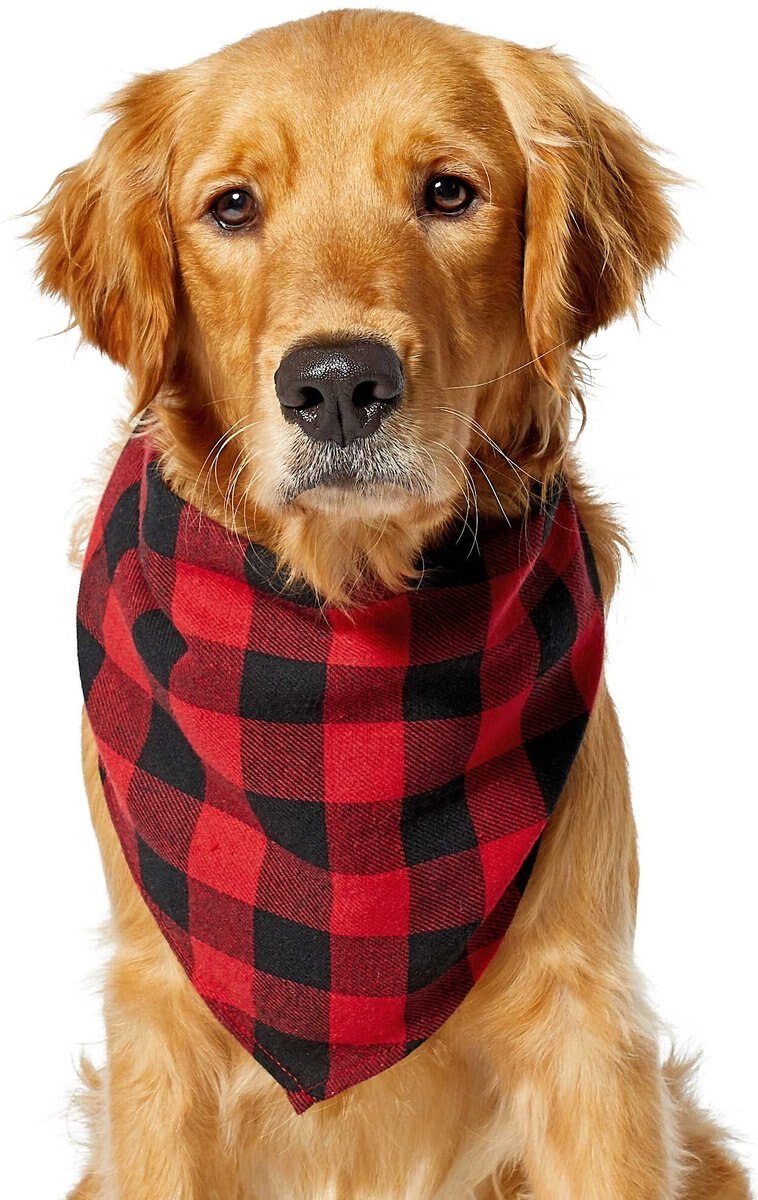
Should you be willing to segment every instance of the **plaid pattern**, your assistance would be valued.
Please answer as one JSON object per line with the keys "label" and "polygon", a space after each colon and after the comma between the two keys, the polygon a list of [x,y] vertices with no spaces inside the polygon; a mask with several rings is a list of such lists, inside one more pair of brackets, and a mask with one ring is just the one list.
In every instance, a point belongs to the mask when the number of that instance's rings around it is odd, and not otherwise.
{"label": "plaid pattern", "polygon": [[243,543],[171,492],[162,478],[150,439],[134,436],[121,454],[97,514],[85,562],[78,609],[79,661],[87,710],[98,746],[106,800],[131,871],[154,917],[198,992],[219,1020],[284,1087],[298,1112],[399,1062],[449,1017],[487,966],[507,930],[527,880],[537,845],[578,749],[598,684],[603,654],[603,612],[591,551],[566,487],[514,529],[495,522],[480,529],[479,552],[463,537],[436,550],[418,589],[403,595],[381,594],[348,614],[321,606],[308,589],[284,592],[271,557],[262,547]]}

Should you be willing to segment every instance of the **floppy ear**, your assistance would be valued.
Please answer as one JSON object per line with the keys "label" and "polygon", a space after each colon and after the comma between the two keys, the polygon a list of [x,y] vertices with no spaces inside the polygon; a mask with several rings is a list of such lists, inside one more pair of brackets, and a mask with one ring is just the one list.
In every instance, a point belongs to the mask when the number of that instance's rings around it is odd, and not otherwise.
{"label": "floppy ear", "polygon": [[566,352],[616,318],[637,309],[649,276],[664,264],[679,230],[665,190],[680,179],[656,161],[653,148],[621,113],[604,103],[585,86],[571,60],[547,50],[529,50],[503,42],[487,46],[487,71],[495,82],[525,158],[527,173],[524,231],[523,308],[526,331],[538,372],[562,395],[570,389]]}
{"label": "floppy ear", "polygon": [[30,235],[42,248],[37,272],[44,292],[61,296],[69,306],[85,340],[93,344],[129,370],[134,382],[136,412],[152,401],[170,368],[175,301],[175,258],[167,205],[167,180],[176,115],[176,90],[168,72],[138,77],[110,102],[106,109],[114,118],[90,159],[62,173],[34,214],[39,218]]}

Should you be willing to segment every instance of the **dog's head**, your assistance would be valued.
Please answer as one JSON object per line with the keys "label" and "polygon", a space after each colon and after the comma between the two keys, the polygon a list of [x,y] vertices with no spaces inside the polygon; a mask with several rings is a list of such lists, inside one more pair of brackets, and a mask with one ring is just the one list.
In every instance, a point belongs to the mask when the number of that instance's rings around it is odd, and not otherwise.
{"label": "dog's head", "polygon": [[173,483],[230,524],[241,525],[331,595],[366,568],[397,585],[425,541],[456,512],[477,504],[519,509],[533,477],[543,482],[560,469],[567,448],[575,350],[588,335],[637,305],[647,276],[663,263],[677,227],[663,193],[671,178],[630,123],[587,90],[569,61],[548,51],[531,51],[401,13],[339,11],[262,32],[188,68],[138,78],[112,104],[113,121],[91,159],[64,173],[41,208],[37,226],[43,287],[65,297],[84,336],[130,370],[138,410],[151,406]]}

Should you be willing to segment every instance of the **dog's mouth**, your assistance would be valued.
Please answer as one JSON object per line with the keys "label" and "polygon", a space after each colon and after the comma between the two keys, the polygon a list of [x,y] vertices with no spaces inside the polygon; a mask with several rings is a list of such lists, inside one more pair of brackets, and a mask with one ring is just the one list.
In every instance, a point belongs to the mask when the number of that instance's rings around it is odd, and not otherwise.
{"label": "dog's mouth", "polygon": [[388,492],[405,493],[409,496],[432,499],[432,487],[429,475],[423,466],[423,455],[381,430],[369,439],[358,439],[343,447],[327,442],[302,441],[296,444],[284,479],[279,490],[279,500],[284,505],[291,504],[306,493],[333,490],[370,496]]}

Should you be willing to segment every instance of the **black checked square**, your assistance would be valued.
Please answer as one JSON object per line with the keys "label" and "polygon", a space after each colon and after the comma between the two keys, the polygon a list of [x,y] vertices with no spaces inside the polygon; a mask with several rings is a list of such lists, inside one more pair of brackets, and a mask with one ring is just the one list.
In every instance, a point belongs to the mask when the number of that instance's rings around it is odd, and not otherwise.
{"label": "black checked square", "polygon": [[523,896],[536,862],[540,844],[541,838],[538,838],[522,864],[515,878],[515,885]]}
{"label": "black checked square", "polygon": [[570,769],[582,739],[587,723],[588,717],[586,713],[582,713],[554,729],[530,739],[524,743],[524,748],[546,804],[548,811],[552,812],[564,786]]}
{"label": "black checked square", "polygon": [[150,846],[137,835],[137,844],[140,873],[144,889],[161,911],[176,924],[186,931],[188,927],[189,902],[188,897],[188,885],[186,876],[154,852]]}
{"label": "black checked square", "polygon": [[201,760],[171,716],[159,704],[153,704],[148,734],[137,763],[140,769],[188,795],[203,800],[205,787],[205,773]]}
{"label": "black checked square", "polygon": [[457,536],[450,535],[438,545],[431,548],[425,553],[423,561],[417,564],[424,570],[419,585],[419,590],[438,587],[459,587],[463,585],[487,582],[488,577],[486,564],[477,544],[472,544],[472,536],[469,529],[462,525]]}
{"label": "black checked square", "polygon": [[468,941],[478,928],[478,922],[472,922],[464,926],[458,926],[449,929],[410,934],[408,945],[408,992],[415,992],[435,981],[460,959],[466,948]]}
{"label": "black checked square", "polygon": [[246,651],[245,656],[240,695],[240,717],[270,722],[297,724],[319,723],[322,719],[327,672],[326,663],[289,659],[254,651]]}
{"label": "black checked square", "polygon": [[143,524],[143,531],[145,542],[151,549],[168,558],[174,558],[180,521],[185,504],[167,485],[161,475],[157,462],[153,461],[147,465],[147,496]]}
{"label": "black checked square", "polygon": [[104,532],[103,539],[109,575],[112,579],[119,562],[126,552],[137,547],[138,543],[140,486],[138,482],[128,487],[119,497],[113,509]]}
{"label": "black checked square", "polygon": [[[253,1056],[287,1091],[298,1091],[298,1083],[317,1099],[323,1099],[330,1070],[330,1052],[328,1043],[307,1040],[280,1031],[256,1021]],[[286,1063],[288,1069],[284,1069],[280,1064]]]}
{"label": "black checked square", "polygon": [[404,719],[408,721],[435,720],[465,716],[481,712],[481,686],[480,675],[482,654],[479,652],[450,660],[408,667],[404,684],[403,705]]}
{"label": "black checked square", "polygon": [[571,594],[562,579],[556,578],[533,608],[529,615],[538,637],[540,650],[540,660],[537,675],[542,675],[569,653],[576,639],[578,623],[576,608]]}
{"label": "black checked square", "polygon": [[401,822],[402,841],[407,865],[411,866],[477,847],[478,842],[466,801],[465,781],[462,775],[450,783],[438,788],[405,798]]}
{"label": "black checked square", "polygon": [[132,627],[132,636],[138,653],[151,673],[164,687],[168,688],[172,669],[187,650],[187,643],[175,627],[166,613],[159,609],[150,609],[139,615],[135,620]]}
{"label": "black checked square", "polygon": [[81,621],[77,621],[77,646],[78,660],[83,693],[86,702],[93,683],[105,659],[105,652],[102,646],[89,632]]}
{"label": "black checked square", "polygon": [[331,978],[330,947],[329,935],[325,932],[256,908],[253,915],[254,963],[255,969],[277,977],[324,990],[329,990]]}
{"label": "black checked square", "polygon": [[326,869],[329,865],[325,806],[321,802],[284,799],[247,792],[248,801],[266,836],[305,861]]}

